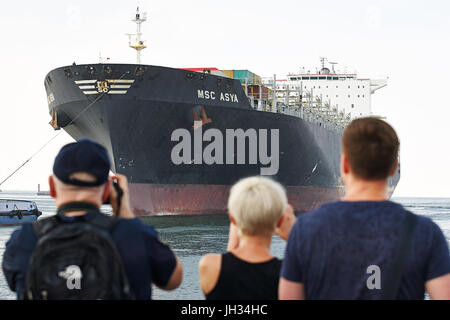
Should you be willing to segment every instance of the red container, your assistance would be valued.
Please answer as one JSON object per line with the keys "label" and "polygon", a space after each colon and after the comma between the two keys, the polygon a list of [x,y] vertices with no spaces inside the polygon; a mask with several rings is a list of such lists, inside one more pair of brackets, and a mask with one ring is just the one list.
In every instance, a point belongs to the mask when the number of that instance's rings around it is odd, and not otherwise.
{"label": "red container", "polygon": [[[251,96],[259,100],[260,98],[260,86],[256,85],[249,85],[247,88],[247,92],[248,96]],[[261,86],[262,99],[265,100],[267,100],[269,95],[269,88],[265,86]]]}

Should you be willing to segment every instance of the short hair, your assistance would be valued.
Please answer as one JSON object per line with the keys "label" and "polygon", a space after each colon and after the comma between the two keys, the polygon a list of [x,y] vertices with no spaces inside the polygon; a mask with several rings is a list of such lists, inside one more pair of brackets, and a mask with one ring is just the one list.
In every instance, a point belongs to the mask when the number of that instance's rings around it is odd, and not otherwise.
{"label": "short hair", "polygon": [[344,131],[342,141],[342,148],[347,158],[352,171],[356,177],[369,181],[387,179],[396,164],[398,156],[399,144],[399,140],[395,131],[387,122],[375,117],[366,117],[353,120]]}
{"label": "short hair", "polygon": [[269,236],[274,232],[277,223],[288,205],[286,193],[282,185],[266,177],[257,176],[242,179],[232,186],[228,202],[228,209],[235,220],[237,226],[240,231],[248,235]]}

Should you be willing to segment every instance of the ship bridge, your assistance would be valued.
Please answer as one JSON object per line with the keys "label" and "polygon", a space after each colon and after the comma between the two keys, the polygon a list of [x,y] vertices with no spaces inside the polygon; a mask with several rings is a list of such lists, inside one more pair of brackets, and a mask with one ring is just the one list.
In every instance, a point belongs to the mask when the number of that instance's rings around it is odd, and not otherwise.
{"label": "ship bridge", "polygon": [[371,104],[371,95],[381,88],[387,85],[387,79],[380,79],[358,78],[357,73],[336,72],[334,67],[336,63],[331,61],[332,66],[331,70],[325,66],[325,58],[321,58],[322,68],[314,73],[308,71],[302,70],[298,73],[291,73],[286,76],[286,79],[276,79],[275,84],[273,78],[262,78],[262,84],[276,88],[276,99],[283,102],[288,106],[300,106],[304,104],[305,98],[314,101],[319,101],[323,104],[328,106],[332,109],[344,114],[346,119],[352,119],[372,115]]}
{"label": "ship bridge", "polygon": [[291,81],[313,80],[341,80],[356,79],[358,75],[354,74],[330,74],[321,73],[317,74],[288,74],[287,79]]}

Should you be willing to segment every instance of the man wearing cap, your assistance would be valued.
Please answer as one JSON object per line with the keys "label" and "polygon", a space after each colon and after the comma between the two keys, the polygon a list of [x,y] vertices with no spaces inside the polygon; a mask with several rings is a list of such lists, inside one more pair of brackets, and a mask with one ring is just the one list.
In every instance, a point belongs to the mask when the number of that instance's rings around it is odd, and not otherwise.
{"label": "man wearing cap", "polygon": [[[179,260],[168,246],[159,241],[157,233],[154,228],[141,222],[132,212],[130,205],[127,180],[125,176],[118,174],[110,178],[109,173],[111,164],[105,148],[92,140],[84,139],[77,142],[68,144],[62,148],[56,157],[53,168],[53,175],[49,176],[50,195],[54,198],[59,213],[63,212],[61,218],[65,221],[73,223],[82,218],[87,219],[100,213],[99,208],[109,198],[115,216],[120,218],[111,233],[111,237],[116,246],[123,263],[133,296],[138,299],[150,299],[152,283],[165,290],[171,290],[176,288],[180,285],[182,278],[182,267]],[[36,246],[37,238],[31,223],[27,223],[13,233],[6,245],[2,267],[10,289],[16,292],[18,299],[24,299],[24,287],[30,258]],[[116,180],[123,193],[121,198],[113,187],[113,180]]]}

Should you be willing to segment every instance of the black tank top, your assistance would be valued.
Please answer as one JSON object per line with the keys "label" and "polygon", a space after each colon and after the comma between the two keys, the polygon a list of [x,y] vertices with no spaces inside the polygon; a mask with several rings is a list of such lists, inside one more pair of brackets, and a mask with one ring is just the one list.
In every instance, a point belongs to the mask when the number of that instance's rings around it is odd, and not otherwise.
{"label": "black tank top", "polygon": [[277,300],[278,296],[278,287],[281,265],[281,260],[274,258],[266,262],[260,263],[249,263],[234,256],[231,252],[222,255],[221,269],[218,280],[216,285],[210,293],[206,295],[206,300]]}

